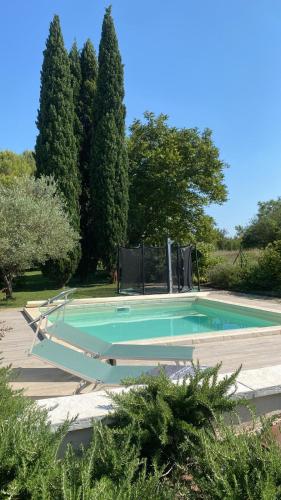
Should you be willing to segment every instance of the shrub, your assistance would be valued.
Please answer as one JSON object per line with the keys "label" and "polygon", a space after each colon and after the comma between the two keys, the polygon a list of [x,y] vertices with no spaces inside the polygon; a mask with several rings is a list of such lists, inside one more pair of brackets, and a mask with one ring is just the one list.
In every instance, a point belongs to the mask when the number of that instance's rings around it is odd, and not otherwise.
{"label": "shrub", "polygon": [[138,448],[131,445],[130,430],[111,429],[102,423],[94,424],[92,442],[88,450],[81,449],[79,454],[75,454],[70,445],[63,459],[57,458],[57,453],[68,426],[67,422],[56,432],[52,432],[47,420],[47,414],[36,406],[34,402],[23,396],[21,392],[12,390],[9,385],[12,370],[0,367],[0,498],[48,500],[83,499],[108,500],[139,499],[142,494],[145,498],[174,499],[174,492],[170,486],[160,482],[162,469],[147,472],[146,461],[140,458]]}
{"label": "shrub", "polygon": [[41,477],[48,478],[51,485],[55,465],[57,450],[67,426],[64,426],[52,434],[44,411],[38,409],[32,401],[24,397],[21,392],[12,390],[9,385],[11,370],[7,368],[0,368],[0,492],[1,498],[18,498],[22,499],[35,498],[44,498],[44,496],[36,496],[36,492],[40,484]]}
{"label": "shrub", "polygon": [[161,482],[162,470],[154,468],[151,472],[147,470],[146,461],[140,458],[139,451],[136,446],[132,446],[131,429],[119,429],[115,427],[111,428],[102,423],[94,423],[93,428],[92,442],[87,450],[82,450],[81,457],[74,456],[73,450],[69,447],[67,454],[62,464],[62,473],[64,498],[106,500],[126,500],[139,500],[139,498],[174,499],[175,490],[171,486]]}
{"label": "shrub", "polygon": [[[210,244],[206,243],[197,243],[198,260],[200,277],[200,281],[206,281],[208,274],[208,270],[216,265],[220,262],[220,259],[214,255],[214,246]],[[193,255],[193,268],[196,273],[195,255]],[[196,280],[196,274],[195,277]]]}
{"label": "shrub", "polygon": [[218,264],[208,271],[208,283],[212,286],[216,288],[232,290],[244,292],[257,291],[261,289],[259,283],[259,263],[257,262],[245,259],[242,267],[238,264],[234,264],[227,262]]}
{"label": "shrub", "polygon": [[208,278],[208,282],[213,286],[224,289],[232,288],[233,284],[237,282],[238,274],[238,270],[237,266],[233,266],[232,264],[224,263],[220,263],[215,266],[209,269],[207,274]]}
{"label": "shrub", "polygon": [[55,286],[58,288],[64,287],[68,283],[75,273],[79,263],[81,256],[81,248],[78,243],[73,250],[68,253],[68,255],[63,258],[56,260],[49,260],[44,263],[41,267],[42,275],[54,282]]}
{"label": "shrub", "polygon": [[281,293],[281,242],[280,240],[268,245],[265,250],[260,252],[256,259],[253,259],[251,254],[245,253],[243,259],[243,266],[235,265],[226,262],[218,264],[208,270],[208,281],[212,286],[224,289],[244,291],[261,291]]}
{"label": "shrub", "polygon": [[268,500],[281,498],[281,454],[279,445],[274,441],[270,430],[271,420],[265,420],[261,432],[242,432],[238,434],[236,429],[220,424],[219,435],[216,440],[202,431],[201,440],[200,455],[191,467],[193,482],[197,487],[197,492],[193,497],[208,500]]}
{"label": "shrub", "polygon": [[218,375],[220,364],[202,371],[198,365],[194,367],[194,374],[184,380],[182,384],[175,384],[162,372],[158,377],[144,376],[138,381],[144,385],[128,392],[113,396],[116,408],[111,420],[115,427],[130,428],[132,445],[139,447],[141,456],[146,458],[149,464],[156,463],[161,466],[180,460],[183,447],[186,442],[196,442],[198,429],[206,428],[213,432],[217,417],[225,412],[233,411],[237,405],[235,401],[230,399],[227,393],[234,382],[239,370],[229,377],[218,382]]}
{"label": "shrub", "polygon": [[143,377],[146,386],[136,388],[130,392],[120,394],[114,398],[117,406],[109,425],[101,422],[94,422],[92,440],[88,449],[81,448],[77,454],[69,444],[63,459],[58,459],[57,452],[67,428],[67,423],[56,432],[52,432],[45,412],[37,408],[35,404],[17,391],[13,391],[8,384],[11,373],[10,368],[0,368],[0,498],[23,500],[67,500],[137,500],[142,499],[171,500],[175,498],[216,500],[229,499],[236,500],[281,498],[281,452],[270,434],[270,421],[266,422],[260,434],[236,433],[232,427],[227,427],[221,423],[221,414],[226,411],[232,411],[237,404],[226,395],[236,376],[217,381],[219,365],[214,368],[201,371],[195,366],[195,375],[182,385],[174,384],[162,373],[159,377]]}
{"label": "shrub", "polygon": [[273,290],[281,292],[281,239],[273,243],[270,243],[262,253],[258,260],[258,265],[255,269],[253,273],[252,280],[256,287],[261,290],[265,290],[269,291]]}
{"label": "shrub", "polygon": [[208,276],[208,281],[212,286],[223,289],[239,289],[242,285],[246,277],[247,272],[245,268],[242,268],[237,265],[229,264],[231,263],[220,263],[209,269],[207,276]]}

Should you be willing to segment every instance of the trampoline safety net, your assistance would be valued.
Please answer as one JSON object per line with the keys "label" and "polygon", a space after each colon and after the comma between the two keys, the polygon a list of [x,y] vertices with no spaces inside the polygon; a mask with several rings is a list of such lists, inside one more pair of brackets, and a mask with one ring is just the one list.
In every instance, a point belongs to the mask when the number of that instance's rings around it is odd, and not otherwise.
{"label": "trampoline safety net", "polygon": [[150,294],[157,293],[168,293],[167,268],[167,264],[166,249],[163,247],[144,247],[143,251],[144,271],[144,293]]}
{"label": "trampoline safety net", "polygon": [[118,267],[119,283],[119,291],[125,292],[131,294],[139,294],[143,293],[143,263],[142,248],[119,248],[119,263]]}
{"label": "trampoline safety net", "polygon": [[[194,247],[190,245],[186,246],[171,245],[171,261],[169,262],[167,247],[150,247],[142,246],[134,248],[119,247],[118,270],[118,287],[119,293],[130,294],[149,294],[174,292],[185,292],[191,290],[193,285],[192,280],[192,251]],[[172,277],[172,289],[169,291],[169,280],[170,272]]]}

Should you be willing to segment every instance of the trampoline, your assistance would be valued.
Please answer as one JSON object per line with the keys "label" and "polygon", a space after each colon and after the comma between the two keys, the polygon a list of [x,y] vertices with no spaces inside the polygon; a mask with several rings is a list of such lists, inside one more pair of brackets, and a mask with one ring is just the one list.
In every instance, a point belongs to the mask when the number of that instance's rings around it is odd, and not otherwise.
{"label": "trampoline", "polygon": [[191,291],[193,287],[193,261],[194,259],[197,274],[198,286],[198,291],[200,289],[197,251],[194,245],[181,246],[171,243],[169,239],[166,246],[161,247],[157,247],[141,245],[137,247],[125,248],[127,247],[119,247],[118,252],[118,293],[130,295],[145,294],[176,293]]}

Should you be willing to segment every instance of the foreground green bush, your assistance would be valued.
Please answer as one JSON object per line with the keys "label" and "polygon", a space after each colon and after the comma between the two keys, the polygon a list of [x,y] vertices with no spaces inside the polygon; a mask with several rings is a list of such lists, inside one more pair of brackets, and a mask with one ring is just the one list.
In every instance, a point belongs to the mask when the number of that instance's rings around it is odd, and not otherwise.
{"label": "foreground green bush", "polygon": [[141,498],[154,500],[195,499],[268,500],[281,498],[281,449],[272,441],[268,420],[260,434],[241,433],[237,435],[232,428],[221,423],[221,413],[232,411],[237,405],[226,395],[236,376],[217,382],[219,366],[202,372],[195,366],[195,376],[181,386],[173,384],[164,376],[143,378],[146,385],[114,398],[117,406],[109,425],[100,422],[93,425],[92,441],[87,449],[81,448],[77,454],[69,445],[62,459],[58,457],[58,451],[68,427],[68,422],[56,432],[52,432],[45,412],[38,409],[34,403],[9,387],[10,370],[2,368],[0,374],[0,498],[23,500],[137,500]]}
{"label": "foreground green bush", "polygon": [[31,491],[33,492],[33,498],[37,498],[37,491],[40,486],[41,478],[45,476],[49,478],[50,483],[56,464],[56,454],[66,427],[64,426],[55,433],[52,433],[46,419],[46,414],[37,408],[33,402],[25,397],[19,392],[12,391],[8,384],[11,373],[10,368],[0,368],[0,492],[0,498],[32,498]]}
{"label": "foreground green bush", "polygon": [[119,429],[111,428],[101,423],[94,423],[93,428],[93,436],[91,444],[87,450],[81,450],[80,456],[76,456],[70,447],[61,464],[61,468],[58,475],[60,481],[59,485],[63,495],[57,498],[112,500],[119,499],[137,500],[141,498],[150,499],[174,499],[175,490],[172,484],[163,480],[163,470],[155,467],[149,471],[146,465],[146,460],[140,459],[139,450],[132,443],[130,430],[123,431]]}
{"label": "foreground green bush", "polygon": [[234,428],[220,425],[218,437],[215,441],[203,432],[201,436],[200,453],[195,463],[192,464],[191,471],[193,478],[193,482],[197,485],[198,493],[194,498],[203,498],[207,500],[271,500],[281,498],[281,458],[280,447],[273,439],[271,432],[271,420],[265,420],[261,430],[257,433],[249,433],[243,432],[238,435]]}
{"label": "foreground green bush", "polygon": [[146,375],[141,378],[142,387],[113,397],[116,408],[111,420],[115,428],[130,429],[131,443],[139,448],[141,456],[147,458],[149,464],[156,464],[162,466],[181,460],[183,449],[187,450],[186,443],[197,443],[197,430],[203,428],[207,431],[214,432],[217,418],[224,413],[234,411],[238,404],[227,395],[234,382],[239,370],[229,377],[218,382],[218,375],[220,364],[215,367],[200,371],[199,366],[194,366],[194,376],[185,380],[180,384],[175,384],[163,373],[156,377]]}
{"label": "foreground green bush", "polygon": [[93,439],[89,448],[76,454],[70,446],[62,459],[58,459],[58,451],[68,427],[67,423],[56,432],[52,432],[45,412],[37,408],[35,404],[20,393],[12,390],[8,385],[11,374],[10,369],[0,367],[0,498],[15,499],[58,500],[65,499],[82,500],[98,499],[102,500],[129,499],[139,499],[142,494],[147,498],[173,499],[170,486],[160,482],[161,469],[147,472],[146,461],[141,458],[137,447],[131,444],[131,435],[127,430],[111,429],[105,425],[98,423],[93,426]]}

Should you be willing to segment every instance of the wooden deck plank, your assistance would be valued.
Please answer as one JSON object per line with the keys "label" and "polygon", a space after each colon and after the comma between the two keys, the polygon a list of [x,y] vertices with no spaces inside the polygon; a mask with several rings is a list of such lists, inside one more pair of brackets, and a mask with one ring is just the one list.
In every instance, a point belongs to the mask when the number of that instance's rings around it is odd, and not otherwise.
{"label": "wooden deck plank", "polygon": [[[15,369],[15,379],[12,383],[15,388],[23,388],[26,394],[32,397],[52,397],[72,394],[78,385],[78,379],[50,366],[50,365],[28,355],[28,351],[34,338],[34,332],[28,324],[21,311],[17,309],[0,310],[0,320],[5,321],[6,325],[12,327],[0,342],[0,357],[4,364],[12,364]],[[281,335],[272,335],[272,336],[232,339],[228,340],[194,344],[194,360],[200,360],[201,364],[212,365],[222,361],[222,372],[228,372],[234,370],[242,363],[244,369],[260,368],[266,366],[277,365],[281,363]],[[241,296],[236,294],[213,292],[211,297],[232,301],[239,300],[240,303],[249,304],[257,306],[267,306],[281,312],[281,300]],[[186,340],[183,344],[189,344]]]}

